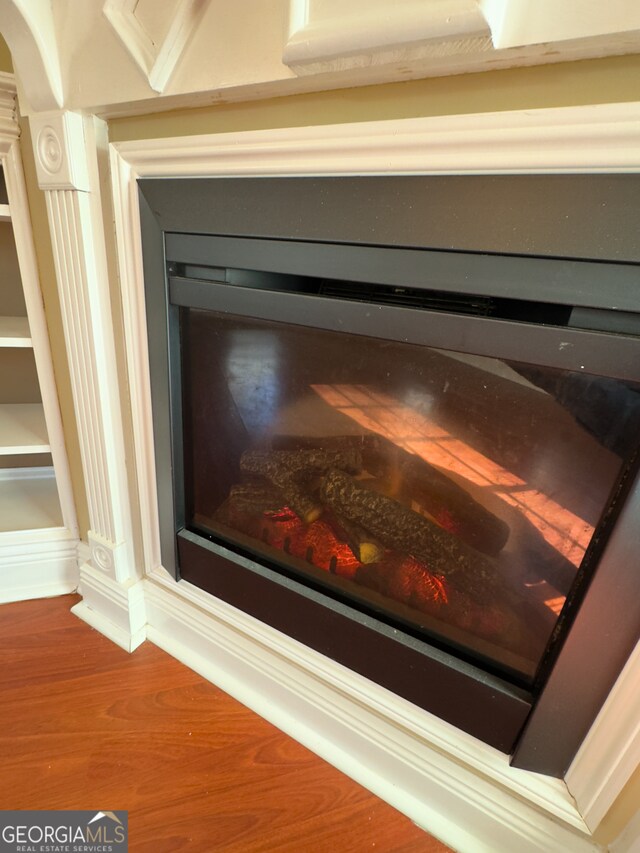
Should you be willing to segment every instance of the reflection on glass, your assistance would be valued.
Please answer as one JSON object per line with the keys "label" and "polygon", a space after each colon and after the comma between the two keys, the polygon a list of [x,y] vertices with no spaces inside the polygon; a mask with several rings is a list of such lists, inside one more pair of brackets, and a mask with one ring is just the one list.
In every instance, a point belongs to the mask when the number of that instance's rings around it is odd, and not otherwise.
{"label": "reflection on glass", "polygon": [[637,387],[611,380],[398,343],[192,310],[183,312],[185,467],[188,525],[251,552],[381,615],[526,679],[532,678],[624,463],[632,451],[640,423],[640,396]]}

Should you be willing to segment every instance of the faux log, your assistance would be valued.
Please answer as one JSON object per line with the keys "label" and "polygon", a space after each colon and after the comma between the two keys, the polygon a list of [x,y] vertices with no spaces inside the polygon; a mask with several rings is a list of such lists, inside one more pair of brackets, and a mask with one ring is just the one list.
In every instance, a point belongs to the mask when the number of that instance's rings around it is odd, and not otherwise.
{"label": "faux log", "polygon": [[[303,467],[303,461],[298,454],[293,454],[284,452],[258,451],[247,451],[241,456],[240,464],[241,470],[247,473],[263,476],[282,492],[286,503],[304,523],[309,524],[318,519],[323,511],[322,506],[307,487],[304,481],[315,470],[307,465]],[[291,458],[295,456],[296,460],[295,465]],[[318,455],[314,453],[314,458]]]}
{"label": "faux log", "polygon": [[242,454],[240,464],[242,470],[271,478],[270,473],[275,470],[286,471],[294,473],[313,474],[335,468],[352,473],[357,473],[363,468],[362,456],[357,448],[332,449],[315,448],[292,450],[250,450]]}
{"label": "faux log", "polygon": [[253,483],[242,483],[232,486],[229,496],[230,503],[233,509],[243,513],[259,515],[266,512],[276,512],[284,507],[287,502],[282,491],[269,483],[251,482]]}
{"label": "faux log", "polygon": [[436,518],[443,511],[448,513],[459,537],[476,549],[491,556],[497,556],[505,545],[510,535],[510,527],[472,498],[468,493],[418,457],[409,456],[402,468],[405,483],[416,501]]}
{"label": "faux log", "polygon": [[322,499],[337,514],[367,529],[387,547],[406,553],[425,563],[429,571],[454,582],[459,589],[467,591],[477,602],[490,602],[495,598],[497,587],[501,588],[495,564],[488,558],[426,518],[394,500],[364,487],[351,477],[343,472],[333,468],[323,480],[320,494]]}
{"label": "faux log", "polygon": [[497,556],[507,542],[510,532],[509,526],[474,499],[467,491],[438,469],[415,454],[411,453],[380,436],[378,444],[369,446],[365,454],[365,462],[376,476],[399,476],[411,496],[436,518],[445,511],[456,528],[456,534],[475,549],[491,556]]}
{"label": "faux log", "polygon": [[327,514],[326,520],[338,538],[346,543],[358,561],[365,565],[377,562],[384,556],[385,550],[383,545],[366,529],[342,516],[340,518]]}
{"label": "faux log", "polygon": [[376,477],[402,481],[406,493],[436,519],[445,512],[456,527],[456,534],[473,548],[490,556],[497,556],[507,542],[510,532],[509,526],[473,498],[467,491],[438,469],[418,456],[410,453],[382,436],[375,434],[362,434],[325,437],[277,436],[272,439],[272,448],[293,451],[309,450],[322,448],[326,451],[345,453],[355,450],[361,455],[363,468]]}

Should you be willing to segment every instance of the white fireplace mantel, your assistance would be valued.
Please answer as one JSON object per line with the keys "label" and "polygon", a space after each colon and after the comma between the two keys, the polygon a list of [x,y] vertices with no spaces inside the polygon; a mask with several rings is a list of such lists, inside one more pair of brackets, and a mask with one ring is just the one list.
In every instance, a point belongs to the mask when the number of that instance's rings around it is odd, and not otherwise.
{"label": "white fireplace mantel", "polygon": [[[72,113],[49,113],[33,124],[40,183],[47,195],[74,396],[89,426],[80,436],[91,520],[90,551],[80,573],[83,601],[73,609],[81,617],[129,650],[148,638],[246,704],[458,850],[537,853],[599,850],[592,833],[640,763],[640,649],[632,656],[564,781],[511,768],[505,755],[186,582],[175,583],[161,565],[155,475],[137,180],[146,177],[175,177],[403,174],[640,172],[640,103],[260,131],[124,143],[109,148],[128,377],[126,408],[130,408],[135,449],[135,483],[126,464],[127,439],[110,307],[106,222],[98,164],[106,149],[105,125]],[[635,823],[616,849],[631,851]],[[133,540],[137,529],[141,533],[142,549]]]}
{"label": "white fireplace mantel", "polygon": [[[600,849],[591,834],[640,762],[640,650],[632,657],[564,782],[511,768],[504,755],[187,583],[175,583],[161,566],[155,478],[137,183],[140,177],[473,173],[632,172],[640,171],[640,103],[586,107],[262,131],[126,143],[110,146],[111,168],[138,490],[133,498],[140,512],[144,565],[131,568],[130,577],[105,583],[95,570],[83,576],[84,601],[77,613],[129,649],[134,643],[122,626],[136,623],[136,642],[146,636],[346,772],[456,849],[464,851],[583,851]],[[83,327],[82,318],[75,318],[71,335],[86,336],[84,346],[92,347],[96,332]],[[147,620],[143,631],[127,612],[134,604]],[[82,229],[82,216],[92,217],[89,207],[68,227]],[[92,486],[90,459],[85,475]]]}

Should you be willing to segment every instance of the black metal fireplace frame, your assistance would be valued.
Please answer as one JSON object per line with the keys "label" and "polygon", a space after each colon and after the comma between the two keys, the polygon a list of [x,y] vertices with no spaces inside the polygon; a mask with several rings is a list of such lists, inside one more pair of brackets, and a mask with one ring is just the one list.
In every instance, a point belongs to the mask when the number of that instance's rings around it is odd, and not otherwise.
{"label": "black metal fireplace frame", "polygon": [[[563,774],[638,637],[640,622],[640,580],[632,562],[639,547],[640,483],[626,483],[628,495],[616,522],[602,533],[598,569],[542,691],[535,695],[452,655],[397,631],[358,609],[273,571],[267,563],[184,530],[181,454],[179,307],[186,306],[384,337],[393,325],[411,342],[621,378],[640,379],[639,274],[627,184],[621,193],[617,176],[538,178],[514,176],[495,178],[377,178],[154,180],[141,182],[141,207],[162,552],[165,567],[421,706],[512,755],[515,765],[554,775]],[[401,286],[408,280],[453,293],[502,296],[571,307],[575,329],[380,305],[366,318],[361,303],[231,284],[204,270],[235,268],[298,275],[307,275],[310,267],[320,276]],[[491,236],[475,236],[471,221],[460,227],[461,212],[483,195],[497,221]],[[556,243],[568,202],[578,235],[565,242],[564,257]],[[506,193],[520,198],[517,214],[506,209]],[[616,240],[605,245],[600,236],[617,224]],[[176,569],[176,552],[190,567],[181,573]],[[372,658],[387,664],[387,676],[371,665]],[[589,197],[597,214],[588,216],[582,198]],[[376,202],[375,224],[361,212],[370,208]],[[612,349],[610,331],[623,332]],[[282,215],[273,217],[274,195]],[[318,632],[318,618],[331,630]],[[421,211],[424,228],[415,227]]]}

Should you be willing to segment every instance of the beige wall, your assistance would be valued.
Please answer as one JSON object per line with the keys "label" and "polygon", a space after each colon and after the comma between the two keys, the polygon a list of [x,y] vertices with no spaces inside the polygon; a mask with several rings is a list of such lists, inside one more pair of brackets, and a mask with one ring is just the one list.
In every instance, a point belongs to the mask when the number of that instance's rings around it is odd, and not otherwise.
{"label": "beige wall", "polygon": [[627,56],[437,78],[276,98],[260,101],[216,105],[204,108],[181,110],[113,120],[109,124],[111,141],[247,130],[277,127],[299,126],[426,116],[436,116],[640,100],[640,55]]}
{"label": "beige wall", "polygon": [[595,835],[596,841],[604,845],[608,845],[617,838],[626,826],[640,809],[640,767],[638,767],[617,799],[599,826]]}
{"label": "beige wall", "polygon": [[13,72],[13,65],[11,55],[8,47],[1,35],[0,37],[0,71],[7,72]]}
{"label": "beige wall", "polygon": [[[3,402],[20,404],[25,403],[41,403],[41,397],[33,352],[32,348],[8,348],[2,352],[2,368],[0,372],[0,398]],[[0,461],[4,464],[4,455]]]}
{"label": "beige wall", "polygon": [[2,287],[0,291],[0,315],[15,316],[26,316],[26,309],[14,237],[11,223],[5,222],[0,222],[0,267],[2,278]]}

